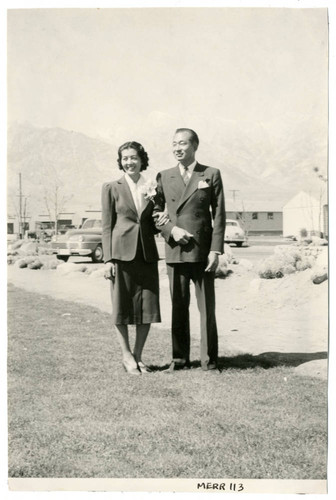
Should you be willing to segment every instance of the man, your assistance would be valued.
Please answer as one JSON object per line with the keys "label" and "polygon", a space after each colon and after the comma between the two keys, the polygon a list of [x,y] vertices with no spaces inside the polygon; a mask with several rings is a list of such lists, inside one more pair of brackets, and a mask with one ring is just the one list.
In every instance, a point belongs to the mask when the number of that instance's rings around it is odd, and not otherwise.
{"label": "man", "polygon": [[198,135],[191,129],[181,128],[176,130],[173,142],[173,153],[178,161],[178,166],[159,173],[157,178],[158,186],[154,214],[165,210],[168,214],[169,221],[163,225],[157,222],[157,226],[165,239],[166,260],[172,304],[172,340],[173,360],[168,371],[190,368],[190,326],[189,322],[190,280],[194,282],[198,307],[200,312],[201,354],[201,365],[203,370],[217,369],[218,347],[218,339],[215,312],[215,294],[214,287],[215,271],[218,264],[218,255],[223,253],[224,244],[225,216],[224,196],[220,170],[202,165],[194,159],[199,143]]}

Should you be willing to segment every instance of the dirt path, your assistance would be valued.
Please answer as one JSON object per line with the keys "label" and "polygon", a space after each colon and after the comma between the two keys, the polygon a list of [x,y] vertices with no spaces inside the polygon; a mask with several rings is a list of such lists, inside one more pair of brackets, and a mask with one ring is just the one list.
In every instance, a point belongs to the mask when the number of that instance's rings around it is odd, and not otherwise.
{"label": "dirt path", "polygon": [[[247,353],[256,355],[267,352],[292,353],[314,353],[328,350],[328,315],[327,311],[328,287],[327,282],[315,286],[310,279],[309,270],[277,280],[259,280],[255,273],[240,266],[233,266],[234,273],[224,280],[216,279],[216,305],[219,336],[220,355],[227,356]],[[13,266],[8,266],[8,281],[18,287],[57,298],[94,306],[105,312],[111,312],[109,283],[100,277],[93,277],[84,273],[76,272],[64,275],[54,270],[41,270],[19,269]],[[169,329],[171,309],[168,284],[164,263],[160,262],[160,270],[162,323],[154,327]],[[193,291],[192,294],[190,315],[192,336],[199,338],[199,317]]]}

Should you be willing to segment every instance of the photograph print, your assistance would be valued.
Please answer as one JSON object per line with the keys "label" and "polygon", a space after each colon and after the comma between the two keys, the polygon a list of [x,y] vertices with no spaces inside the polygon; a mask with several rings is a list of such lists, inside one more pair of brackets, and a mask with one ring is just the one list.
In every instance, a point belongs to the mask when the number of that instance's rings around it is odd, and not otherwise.
{"label": "photograph print", "polygon": [[232,493],[327,493],[328,412],[328,34],[328,8],[133,7],[129,8],[7,9],[8,137],[7,141],[8,417],[8,476],[10,490],[174,491]]}

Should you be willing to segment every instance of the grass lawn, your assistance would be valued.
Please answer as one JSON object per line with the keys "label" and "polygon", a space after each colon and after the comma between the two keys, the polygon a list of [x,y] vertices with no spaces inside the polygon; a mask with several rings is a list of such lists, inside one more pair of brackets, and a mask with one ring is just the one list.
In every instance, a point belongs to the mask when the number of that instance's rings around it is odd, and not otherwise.
{"label": "grass lawn", "polygon": [[[243,358],[228,360],[222,372],[203,372],[196,361],[192,370],[165,374],[161,370],[169,364],[171,353],[170,332],[152,328],[144,352],[144,361],[158,368],[154,373],[137,377],[126,375],[121,366],[119,348],[110,323],[110,315],[93,308],[32,293],[10,286],[8,296],[8,328],[9,477],[136,477],[314,479],[326,479],[327,421],[327,384],[323,380],[295,376],[293,366],[279,365],[265,369],[261,363],[244,363]],[[192,355],[197,362],[199,348],[197,341],[192,343]]]}

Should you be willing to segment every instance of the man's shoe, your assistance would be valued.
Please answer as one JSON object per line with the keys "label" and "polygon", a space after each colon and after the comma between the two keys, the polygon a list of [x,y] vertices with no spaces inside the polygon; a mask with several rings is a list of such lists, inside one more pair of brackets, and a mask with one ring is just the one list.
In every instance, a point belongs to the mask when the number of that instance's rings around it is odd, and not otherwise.
{"label": "man's shoe", "polygon": [[213,362],[215,363],[208,363],[207,365],[203,365],[202,368],[203,371],[217,370],[220,371],[220,370],[217,363]]}
{"label": "man's shoe", "polygon": [[186,370],[190,369],[190,364],[186,362],[187,363],[180,364],[182,363],[177,363],[173,361],[167,369],[163,370],[164,373],[171,373],[175,371],[182,370]]}
{"label": "man's shoe", "polygon": [[141,373],[143,374],[152,373],[152,370],[141,361],[138,362],[138,366],[139,368]]}

